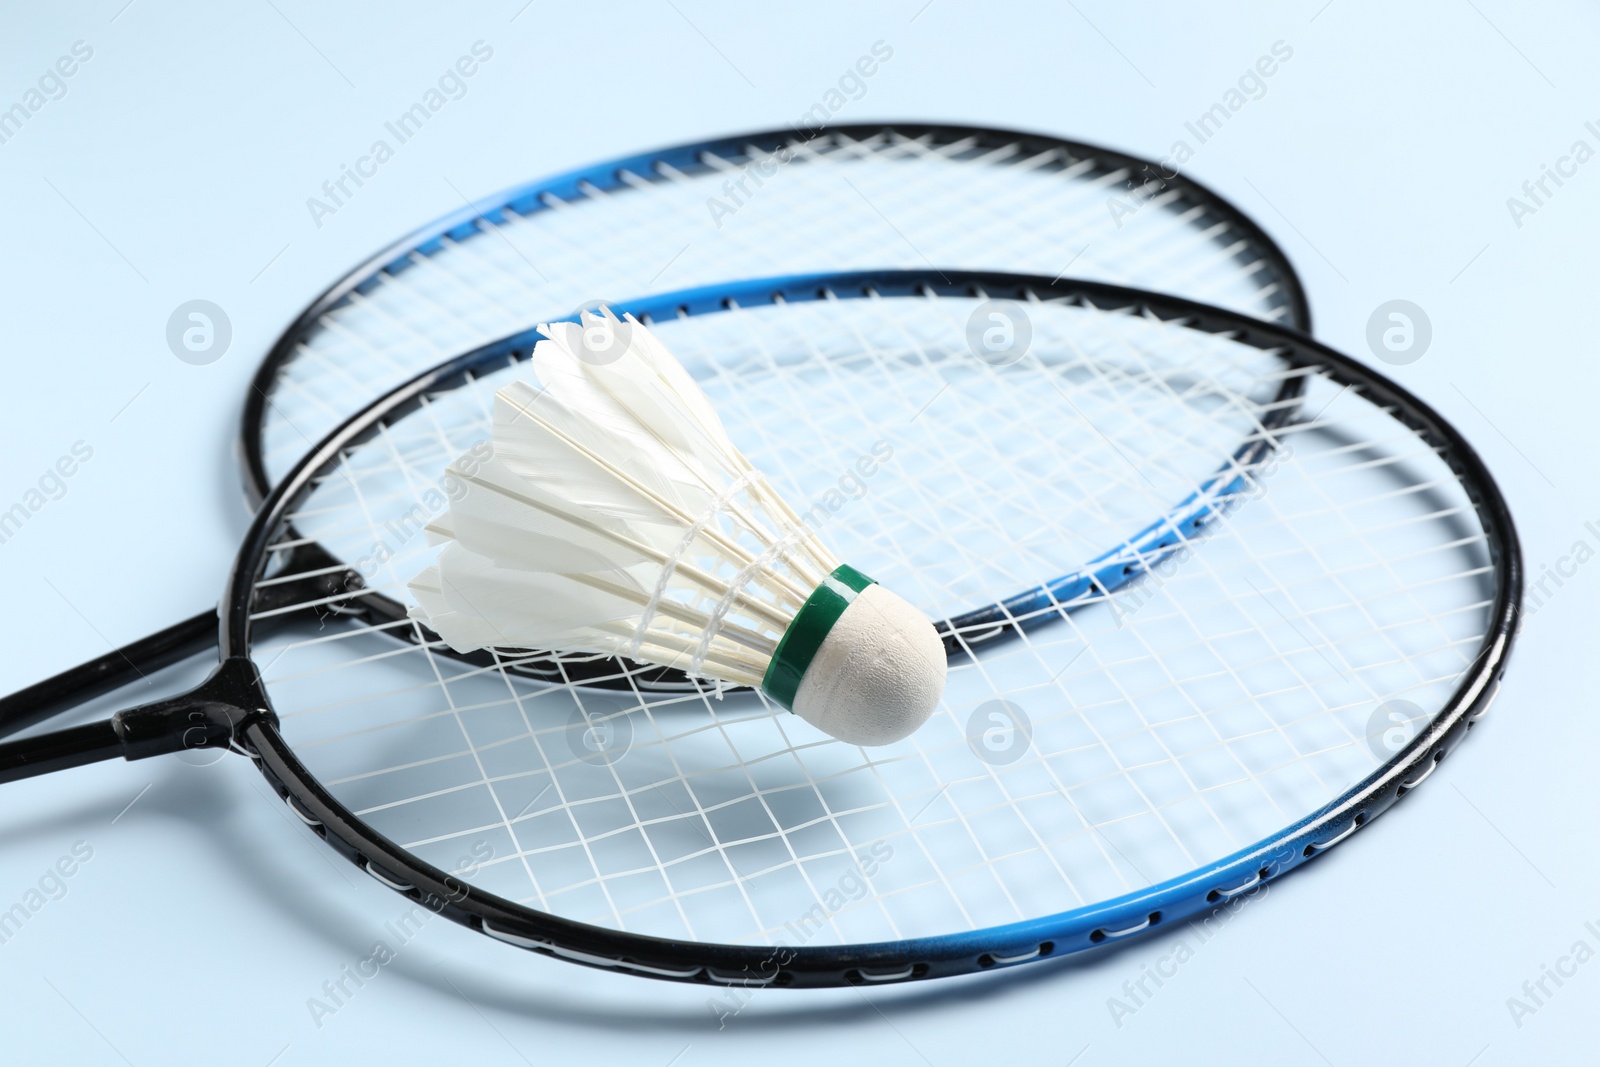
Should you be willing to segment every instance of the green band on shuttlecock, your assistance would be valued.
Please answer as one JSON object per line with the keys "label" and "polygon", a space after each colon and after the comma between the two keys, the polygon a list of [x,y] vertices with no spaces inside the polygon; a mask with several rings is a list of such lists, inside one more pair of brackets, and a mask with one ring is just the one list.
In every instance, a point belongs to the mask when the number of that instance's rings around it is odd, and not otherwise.
{"label": "green band on shuttlecock", "polygon": [[836,622],[861,591],[874,584],[873,580],[848,565],[840,565],[811,593],[781,638],[762,682],[762,690],[786,709],[792,709],[801,681],[817,652]]}

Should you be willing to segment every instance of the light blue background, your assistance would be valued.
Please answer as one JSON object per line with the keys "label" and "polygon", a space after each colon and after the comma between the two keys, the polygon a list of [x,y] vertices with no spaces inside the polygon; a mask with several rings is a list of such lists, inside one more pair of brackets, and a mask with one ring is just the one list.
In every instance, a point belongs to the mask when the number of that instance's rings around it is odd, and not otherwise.
{"label": "light blue background", "polygon": [[[217,5],[104,0],[73,5],[7,4],[0,40],[0,105],[9,105],[78,39],[95,55],[0,153],[0,303],[6,375],[0,393],[0,509],[12,504],[79,439],[95,456],[0,552],[0,689],[11,690],[211,604],[245,521],[231,448],[237,409],[258,355],[308,300],[362,256],[469,195],[635,149],[792,122],[879,38],[896,56],[836,120],[898,117],[1034,128],[1157,157],[1280,38],[1295,56],[1187,167],[1262,221],[1303,272],[1321,337],[1364,357],[1367,316],[1384,300],[1409,298],[1431,316],[1435,339],[1423,360],[1391,371],[1475,439],[1515,506],[1533,575],[1568,552],[1600,510],[1593,470],[1595,244],[1600,228],[1600,161],[1588,163],[1518,228],[1505,202],[1600,121],[1599,16],[1581,4],[1472,0],[1006,5],[914,0],[774,6],[682,0],[585,5],[509,0],[454,7],[279,0]],[[1095,959],[878,991],[761,992],[720,1031],[706,1007],[707,989],[641,981],[527,956],[436,921],[335,1015],[314,1024],[306,1000],[369,950],[403,904],[323,848],[275,801],[247,762],[110,764],[6,787],[0,814],[0,911],[81,840],[94,855],[0,952],[5,1063],[264,1064],[366,1061],[506,1063],[1082,1063],[1266,1060],[1308,1064],[1592,1062],[1600,1029],[1600,961],[1586,964],[1518,1027],[1505,1002],[1581,938],[1600,950],[1594,814],[1600,804],[1594,673],[1598,564],[1584,566],[1528,624],[1499,704],[1429,788],[1306,872],[1286,879],[1208,942],[1178,931]],[[304,202],[477,39],[496,50],[469,90],[318,230]],[[181,364],[163,342],[168,313],[193,297],[217,301],[233,319],[232,350],[209,367]],[[1195,956],[1119,1026],[1107,1003],[1187,936]]]}

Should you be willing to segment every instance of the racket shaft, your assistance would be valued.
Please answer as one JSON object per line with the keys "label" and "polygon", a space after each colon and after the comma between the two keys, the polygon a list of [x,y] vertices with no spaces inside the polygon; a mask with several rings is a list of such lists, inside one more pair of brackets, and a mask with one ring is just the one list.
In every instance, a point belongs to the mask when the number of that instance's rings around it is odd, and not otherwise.
{"label": "racket shaft", "polygon": [[145,678],[149,674],[215,646],[219,624],[215,610],[209,610],[0,699],[0,737],[9,736],[89,700]]}
{"label": "racket shaft", "polygon": [[68,729],[0,746],[0,784],[84,765],[123,755],[123,743],[111,721],[107,720]]}

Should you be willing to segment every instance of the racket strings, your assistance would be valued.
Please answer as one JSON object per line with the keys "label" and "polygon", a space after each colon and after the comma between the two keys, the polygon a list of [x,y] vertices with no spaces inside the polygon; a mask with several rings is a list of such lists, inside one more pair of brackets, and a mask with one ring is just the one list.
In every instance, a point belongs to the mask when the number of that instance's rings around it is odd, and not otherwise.
{"label": "racket strings", "polygon": [[[437,451],[447,453],[454,450],[458,450],[463,446],[459,444],[452,444],[442,436],[440,442],[437,446]],[[408,480],[397,488],[396,492],[403,495],[413,492],[415,488],[415,484]],[[338,535],[343,531],[336,529],[324,532],[324,537],[334,541],[338,540]],[[1091,493],[1085,495],[1088,500],[1092,502],[1097,502],[1104,494],[1099,492]],[[479,393],[468,391],[471,395],[482,398],[486,397],[487,393]],[[912,510],[919,513],[927,512],[927,507],[912,509]],[[976,440],[983,441],[989,440],[987,435],[976,437]],[[372,497],[370,493],[365,497],[368,503],[372,503]],[[1147,513],[1148,509],[1141,507],[1139,514]],[[481,412],[486,410],[480,401],[479,410]],[[1055,440],[1047,443],[1052,446],[1058,444]],[[1048,487],[1042,485],[1035,487],[1041,490]],[[1080,452],[1079,457],[1079,462],[1082,466],[1082,456]],[[431,415],[432,410],[431,406],[426,409]],[[807,436],[814,436],[814,434],[808,434]],[[1121,458],[1126,459],[1123,455]],[[361,521],[359,517],[357,521]]]}
{"label": "racket strings", "polygon": [[[1121,228],[1112,225],[1107,203],[1110,187],[1078,163],[1058,169],[1003,149],[980,151],[885,134],[859,140],[833,136],[800,146],[803,159],[787,166],[757,193],[772,205],[739,212],[720,229],[712,224],[706,202],[721,191],[723,169],[692,175],[661,168],[658,178],[619,192],[594,191],[574,202],[548,197],[545,210],[521,214],[509,208],[479,219],[474,230],[409,255],[406,269],[383,271],[346,304],[325,314],[279,377],[265,433],[269,471],[279,476],[313,439],[351,413],[351,397],[371,397],[438,360],[595,296],[624,296],[654,288],[670,265],[673,285],[818,268],[899,264],[941,263],[1057,273],[1069,267],[1062,250],[1095,236],[1073,271],[1174,290],[1269,315],[1284,313],[1279,290],[1236,283],[1236,278],[1271,266],[1260,254],[1242,263],[1237,241],[1222,245],[1231,225],[1167,204],[1147,205]],[[792,226],[790,210],[805,210],[808,226]],[[722,166],[749,164],[749,154],[725,158]]]}
{"label": "racket strings", "polygon": [[[1118,410],[1140,417],[1147,432],[1137,435],[1138,443],[1109,448],[1104,432],[1078,428],[1069,433],[1059,428],[1034,439],[1019,431],[1007,435],[1007,455],[999,455],[988,427],[1009,423],[1028,429],[1027,412],[1014,403],[990,410],[967,395],[956,410],[977,412],[967,425],[939,435],[940,461],[956,466],[1001,471],[1027,466],[1047,469],[1064,450],[1073,454],[1078,468],[1100,467],[1111,476],[1073,495],[1076,503],[1093,507],[1100,515],[1104,529],[1082,529],[1082,552],[1103,547],[1125,536],[1130,521],[1164,511],[1205,467],[1197,467],[1168,486],[1152,484],[1140,488],[1156,496],[1123,506],[1121,515],[1110,516],[1101,502],[1127,494],[1109,491],[1134,476],[1129,464],[1129,452],[1159,456],[1161,451],[1146,442],[1172,440],[1169,446],[1210,464],[1237,437],[1249,436],[1251,426],[1258,424],[1238,386],[1226,394],[1231,411],[1224,405],[1207,417],[1187,420],[1197,426],[1175,436],[1166,427],[1173,421],[1143,411],[1149,403],[1164,407],[1195,400],[1195,389],[1179,396],[1164,379],[1173,370],[1149,365],[1137,369],[1137,389],[1148,395],[1130,395],[1126,382],[1135,380],[1134,372],[1108,373],[1091,358],[1075,352],[1076,360],[1057,361],[1043,377],[1079,377],[1090,385],[1075,384],[1076,402],[1060,393],[1067,402],[1060,413],[1070,419],[1079,419],[1098,393],[1106,395]],[[714,396],[732,411],[727,420],[733,425],[763,426],[777,417],[797,426],[789,434],[762,431],[769,441],[797,443],[792,453],[812,471],[820,470],[803,445],[822,434],[837,438],[885,416],[885,411],[860,407],[860,396],[895,397],[900,382],[887,376],[906,377],[907,360],[898,353],[875,361],[852,361],[850,377],[840,377],[839,362],[824,357],[805,328],[779,330],[776,343],[767,338],[772,328],[760,329],[762,312],[753,312],[757,325],[720,330],[696,340],[704,350],[728,357],[724,380],[709,379],[706,384]],[[399,522],[418,527],[405,513],[416,510],[414,495],[427,485],[438,486],[440,459],[447,460],[481,438],[480,424],[488,410],[489,390],[466,389],[456,394],[471,401],[466,410],[447,417],[466,420],[469,435],[455,438],[439,420],[437,404],[424,404],[423,414],[437,433],[410,442],[396,458],[406,477],[389,480],[392,470],[383,467],[371,473],[374,480],[388,480],[388,496],[375,495],[381,491],[368,488],[363,501],[390,515],[390,530]],[[759,392],[741,388],[742,377],[788,373],[784,364],[773,358],[770,345],[800,346],[814,372],[813,383],[827,375],[830,403],[810,404],[800,412],[788,412],[787,395],[767,395],[764,408],[750,408],[747,398]],[[1014,485],[974,497],[978,511],[961,514],[962,530],[935,531],[951,539],[966,530],[991,528],[994,524],[992,499],[1015,508],[1019,494],[1025,507],[1042,507],[1041,499],[1063,489],[1048,477],[1012,478]],[[946,388],[946,368],[955,368],[958,373],[977,364],[969,352],[941,351],[937,360],[928,359],[928,349],[917,349],[918,341],[890,331],[887,338],[895,345],[917,353],[922,368],[931,374],[927,395]],[[892,536],[907,522],[921,522],[923,516],[939,513],[925,496],[916,506],[895,505],[889,514],[878,508],[877,523],[855,525],[873,532],[876,537]],[[855,479],[850,463],[868,456],[874,441],[864,438],[857,456],[846,458],[835,471],[821,470],[829,482],[841,477]],[[1053,550],[1055,568],[1078,559],[1057,549],[1059,532],[1041,526],[1035,539]],[[1024,565],[1012,565],[1011,579],[1020,589],[1037,580],[1043,561],[1024,561]],[[325,544],[345,546],[352,527],[348,523],[343,526],[318,526]],[[337,503],[324,510],[311,503],[302,509],[302,519],[325,522],[328,512],[343,514],[342,505]],[[1195,366],[1204,366],[1204,358],[1186,353],[1171,362],[1192,378]],[[851,325],[845,340],[873,351],[865,331],[858,325]],[[838,305],[863,312],[878,304],[903,305],[903,301],[856,301]],[[1058,342],[1054,335],[1062,328],[1052,324],[1043,334],[1042,344],[1077,344],[1070,336]],[[996,374],[1024,372],[1007,368],[994,371],[980,366],[980,379],[992,379]],[[351,512],[354,529],[371,524],[362,512]],[[411,471],[420,462],[432,468],[420,481]],[[951,437],[981,454],[969,455],[951,446]],[[788,474],[790,464],[785,456],[769,466]],[[945,503],[947,516],[965,507],[964,502]],[[731,323],[743,321],[743,313],[717,316]],[[404,501],[405,506],[384,511],[389,499]],[[1212,384],[1206,392],[1224,394],[1224,386]],[[355,545],[346,554],[353,560],[364,545]],[[1117,382],[1107,388],[1094,388],[1096,380]],[[349,477],[353,468],[343,467],[336,476]],[[872,321],[873,329],[883,325],[881,314]],[[913,481],[909,489],[921,492],[921,484]],[[974,606],[957,601],[950,608]],[[1107,457],[1103,464],[1096,459],[1101,452]],[[863,375],[859,368],[864,365],[872,373]],[[774,398],[785,410],[773,409]],[[904,306],[898,318],[907,319]],[[1085,332],[1082,322],[1074,332]],[[937,328],[952,327],[953,320]],[[801,501],[806,495],[790,494]]]}
{"label": "racket strings", "polygon": [[[1013,144],[985,151],[970,138],[943,146],[935,145],[931,137],[907,138],[891,138],[899,152],[884,152],[888,156],[920,160],[958,161],[965,166],[945,167],[945,191],[954,202],[978,206],[972,171],[1001,166],[1020,174],[1046,172],[1055,180],[1045,187],[1054,202],[1043,206],[1073,220],[1072,233],[1093,233],[1097,214],[1111,215],[1109,193],[1128,176],[1125,167],[1109,169],[1094,158],[1075,159],[1063,148],[1053,148],[1022,158],[1020,145]],[[1204,207],[1177,204],[1180,193],[1174,188],[1147,205],[1155,208],[1139,229],[1128,236],[1114,263],[1100,264],[1098,255],[1082,266],[1085,272],[1098,277],[1103,265],[1109,280],[1129,282],[1163,269],[1175,269],[1175,291],[1204,293],[1201,299],[1218,299],[1226,288],[1220,272],[1212,274],[1219,259],[1210,244],[1223,239],[1231,225],[1223,222],[1203,226]],[[1028,220],[1035,195],[1020,185],[1008,197],[995,197],[990,214],[1012,226],[1006,236],[1025,246],[1028,258],[1060,257],[1062,247],[1053,236],[1015,220]],[[912,193],[895,206],[922,213],[915,220],[943,239],[950,237],[962,225],[937,203]],[[1239,267],[1244,277],[1270,265],[1258,255]],[[1258,290],[1254,295],[1264,308],[1271,305],[1271,292]],[[1223,253],[1242,254],[1249,242],[1236,242]],[[1282,307],[1263,312],[1263,317],[1280,318]],[[902,187],[890,183],[882,192],[893,196]],[[1192,266],[1171,268],[1172,261],[1193,260]],[[1051,265],[1050,272],[1060,277],[1068,268]],[[1091,240],[1077,250],[1082,257],[1094,244]],[[940,264],[964,263],[970,260],[941,259]],[[970,256],[979,249],[964,246],[960,251]],[[855,158],[866,158],[863,150],[855,150]]]}
{"label": "racket strings", "polygon": [[[1224,420],[1191,389],[1126,389],[1131,380],[1165,381],[1158,358],[1141,369],[1126,352],[1200,350],[1218,342],[1139,346],[1124,335],[1116,346],[1057,360],[1057,383],[1080,371],[1075,401],[1128,402],[1117,445],[1173,457],[1184,442],[1198,453],[1185,492],[1198,488],[1245,437],[1284,438],[1288,448],[1237,469],[1253,483],[1164,576],[1156,559],[1131,551],[1151,574],[1113,595],[1098,590],[1058,621],[953,666],[947,707],[904,747],[866,752],[820,740],[752,695],[608,693],[516,679],[510,658],[480,668],[353,628],[283,641],[267,683],[295,749],[329,787],[378,829],[447,870],[475,847],[490,852],[471,880],[541,910],[644,932],[712,940],[868,940],[974,928],[1102,900],[1223,855],[1310,811],[1378,763],[1364,723],[1380,698],[1436,709],[1475,650],[1487,611],[1483,533],[1437,450],[1355,393],[1314,382],[1304,425],[1263,429],[1282,370],[1214,390],[1243,398]],[[1152,490],[1107,446],[1062,452],[1066,407],[1042,408],[1031,388],[1000,385],[1023,364],[990,373],[930,439],[895,443],[910,491],[869,493],[827,527],[906,575],[927,569],[915,555],[982,532],[1015,550],[1006,569],[984,572],[989,597],[1039,582],[1045,531],[1098,523],[1126,539],[1129,519],[1167,512],[1178,482]],[[847,470],[864,442],[842,430],[911,421],[903,375],[946,370],[964,317],[918,303],[902,322],[883,300],[822,305],[795,331],[703,329],[690,319],[661,329],[701,330],[707,384],[735,437],[778,484],[802,484],[805,469]],[[407,493],[436,483],[444,461],[482,435],[493,376],[432,402],[347,455],[294,521],[371,534]],[[1032,742],[1013,763],[986,761],[969,738],[971,716],[997,698],[1024,709]],[[1040,351],[1063,352],[1093,313],[1034,307]],[[831,419],[778,419],[792,390],[840,401]],[[610,763],[582,743],[590,730],[630,730],[626,757]],[[1111,483],[1146,495],[1119,512],[1094,503]],[[851,347],[873,353],[865,375],[833,357]],[[891,852],[869,881],[860,860],[876,846]],[[1033,476],[997,493],[993,469]],[[397,562],[378,584],[398,593],[406,568]],[[1059,480],[1087,482],[1080,494],[1052,491]],[[969,586],[940,581],[937,593],[953,597]],[[733,313],[703,320],[754,322],[760,316]],[[949,572],[990,562],[962,555]]]}
{"label": "racket strings", "polygon": [[[1480,601],[1480,606],[1482,606],[1482,601]],[[1469,572],[1470,574],[1470,571]]]}
{"label": "racket strings", "polygon": [[[1425,526],[1432,533],[1440,523],[1468,516],[1471,505],[1447,470],[1442,470],[1437,478],[1397,487],[1373,495],[1363,504],[1388,505],[1400,502],[1400,497],[1419,497],[1456,490],[1456,502],[1451,506],[1424,510],[1422,514],[1372,528],[1372,536],[1391,537]],[[1309,541],[1302,529],[1292,526],[1301,547],[1315,558],[1323,574],[1361,611],[1369,627],[1380,636],[1390,633],[1388,629],[1377,624],[1369,596],[1359,595],[1346,584],[1350,569],[1337,567]],[[1325,480],[1312,481],[1323,506],[1312,518],[1332,522],[1336,516],[1348,525],[1354,510],[1332,491]],[[1401,590],[1421,616],[1430,614],[1419,598],[1419,589],[1414,581],[1403,581],[1392,552],[1376,557],[1393,589]],[[1410,461],[1402,456],[1388,455],[1344,468],[1347,473],[1373,474],[1385,469],[1403,477],[1395,468]],[[1471,537],[1450,539],[1438,548],[1429,544],[1428,549],[1451,553],[1487,544],[1481,530]],[[1415,450],[1418,458],[1425,452],[1439,469],[1438,451],[1414,437],[1391,441],[1387,448],[1398,449],[1402,442],[1422,446]],[[1482,564],[1447,576],[1450,581],[1486,574]],[[1442,637],[1445,632],[1441,620],[1435,617],[1430,620]],[[1311,610],[1304,616],[1315,625],[1317,611]],[[1404,561],[1414,566],[1422,560],[1414,555]],[[1470,635],[1473,640],[1483,637],[1478,633]]]}
{"label": "racket strings", "polygon": [[[868,361],[865,375],[858,360],[832,361],[807,330],[756,335],[754,359],[732,316],[714,336],[719,359],[704,383],[731,426],[767,426],[775,420],[801,424],[790,434],[765,431],[768,457],[788,439],[795,446],[767,465],[800,483],[824,485],[851,467],[848,460],[830,471],[805,446],[818,438],[849,439],[851,426],[908,423],[929,429],[928,439],[898,438],[894,448],[911,464],[941,462],[979,477],[997,474],[982,491],[956,501],[914,478],[887,497],[870,491],[850,506],[867,508],[874,521],[857,524],[881,537],[894,537],[904,525],[921,526],[937,540],[939,552],[964,551],[968,533],[996,528],[995,507],[1020,502],[1027,509],[1048,508],[1058,497],[1100,512],[1104,528],[1085,527],[1081,513],[1070,523],[1030,530],[1056,557],[1050,567],[1073,563],[1126,537],[1130,522],[1164,512],[1241,437],[1248,435],[1254,418],[1196,418],[1186,413],[1181,434],[1169,429],[1174,420],[1142,409],[1152,403],[1167,413],[1181,400],[1171,388],[1148,389],[1143,397],[1122,389],[1101,390],[1145,432],[1126,435],[1116,447],[1082,415],[1094,411],[1095,389],[1074,384],[1075,401],[1060,383],[1075,374],[1093,384],[1111,377],[1080,349],[1075,335],[1095,331],[1094,316],[1048,311],[1040,316],[1041,348],[1059,348],[1069,356],[1030,380],[1049,390],[1042,402],[1022,387],[998,392],[990,404],[974,389],[993,386],[1001,374],[1022,375],[1043,369],[1039,364],[995,369],[982,366],[968,351],[950,352],[948,340],[976,303],[966,299],[955,312],[933,302],[916,317],[904,315],[904,301],[856,300],[839,305],[856,309],[846,343],[867,353],[884,351],[878,340],[912,356]],[[792,373],[761,347],[807,352],[810,367],[822,368],[805,379],[808,390],[827,399],[793,412],[783,398],[740,386],[746,378]],[[1168,487],[1137,484],[1129,456],[1161,456],[1154,443],[1170,441],[1187,453],[1191,470]],[[874,329],[873,307],[900,307],[895,326],[938,333],[939,340]],[[1039,581],[1041,561],[1024,559],[1006,578],[1019,590]],[[1048,473],[1063,453],[1072,455],[1079,478],[1064,486]],[[982,565],[980,544],[947,569],[966,575]],[[1228,367],[1186,351],[1171,361],[1179,366]],[[941,615],[954,607],[948,594],[936,594],[923,605]],[[1172,371],[1147,365],[1136,370],[1157,380]],[[1076,532],[1083,536],[1067,556],[1059,546]],[[1042,404],[1059,399],[1051,419],[1041,416]],[[1105,510],[1106,500],[1124,501],[1115,517]],[[949,419],[935,401],[952,395]],[[915,370],[927,371],[926,384],[916,388]],[[1116,329],[1139,329],[1143,324],[1131,319]],[[913,505],[903,501],[907,492],[921,493]],[[925,528],[930,519],[946,521],[942,528]],[[915,576],[926,582],[931,571],[923,566]],[[1118,490],[1139,489],[1137,500]],[[949,388],[953,379],[972,388]]]}

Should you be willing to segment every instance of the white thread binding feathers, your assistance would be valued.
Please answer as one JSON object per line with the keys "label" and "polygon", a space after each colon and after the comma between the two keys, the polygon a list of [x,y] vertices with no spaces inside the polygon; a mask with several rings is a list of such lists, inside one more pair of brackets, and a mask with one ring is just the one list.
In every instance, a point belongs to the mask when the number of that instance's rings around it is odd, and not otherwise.
{"label": "white thread binding feathers", "polygon": [[459,652],[491,647],[608,654],[681,669],[693,675],[761,689],[794,618],[823,584],[843,595],[820,643],[797,661],[801,678],[785,700],[775,686],[768,693],[829,734],[855,744],[885,744],[908,735],[930,715],[943,691],[946,657],[939,636],[925,617],[902,598],[874,584],[854,592],[830,578],[840,562],[734,446],[707,397],[662,343],[631,315],[621,321],[607,309],[576,322],[545,325],[530,361],[540,386],[518,381],[497,391],[492,416],[492,457],[481,463],[469,452],[448,469],[467,488],[428,532],[445,545],[436,562],[409,583],[417,602],[410,612]]}

